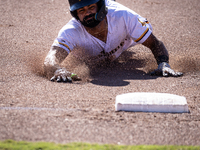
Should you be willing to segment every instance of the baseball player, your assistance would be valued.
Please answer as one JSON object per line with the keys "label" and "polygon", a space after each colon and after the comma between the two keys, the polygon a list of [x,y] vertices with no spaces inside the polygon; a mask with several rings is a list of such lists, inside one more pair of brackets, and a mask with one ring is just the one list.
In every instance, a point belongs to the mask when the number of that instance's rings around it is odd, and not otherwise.
{"label": "baseball player", "polygon": [[158,68],[151,74],[153,75],[178,77],[184,75],[180,72],[176,72],[171,69],[169,64],[169,57],[168,52],[163,43],[154,36],[152,32],[152,26],[147,20],[128,8],[114,1],[108,0],[68,0],[70,7],[70,12],[73,17],[60,31],[44,61],[44,69],[47,74],[51,71],[48,70],[53,70],[54,74],[51,79],[51,81],[64,82],[70,82],[73,80],[77,80],[81,79],[76,75],[68,71],[64,68],[60,67],[60,63],[67,57],[69,53],[79,49],[84,50],[86,55],[91,57],[94,60],[98,62],[105,61],[111,62],[120,56],[122,52],[133,46],[137,44],[141,44],[149,48],[152,52],[157,62]]}

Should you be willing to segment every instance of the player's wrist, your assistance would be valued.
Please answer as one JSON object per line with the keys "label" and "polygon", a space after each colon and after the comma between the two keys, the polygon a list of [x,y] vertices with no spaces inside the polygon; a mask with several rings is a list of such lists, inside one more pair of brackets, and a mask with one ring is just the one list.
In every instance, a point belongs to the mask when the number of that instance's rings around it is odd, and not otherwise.
{"label": "player's wrist", "polygon": [[164,62],[169,63],[169,57],[166,55],[162,55],[158,56],[158,58],[156,60],[158,65]]}

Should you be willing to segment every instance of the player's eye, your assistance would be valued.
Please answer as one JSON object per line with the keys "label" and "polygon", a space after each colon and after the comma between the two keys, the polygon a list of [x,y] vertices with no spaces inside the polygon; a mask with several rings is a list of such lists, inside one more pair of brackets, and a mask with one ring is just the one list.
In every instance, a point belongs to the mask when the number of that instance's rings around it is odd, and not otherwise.
{"label": "player's eye", "polygon": [[84,13],[84,9],[81,9],[77,10],[77,13],[81,14]]}
{"label": "player's eye", "polygon": [[95,6],[93,6],[89,7],[90,10],[94,10],[95,8]]}

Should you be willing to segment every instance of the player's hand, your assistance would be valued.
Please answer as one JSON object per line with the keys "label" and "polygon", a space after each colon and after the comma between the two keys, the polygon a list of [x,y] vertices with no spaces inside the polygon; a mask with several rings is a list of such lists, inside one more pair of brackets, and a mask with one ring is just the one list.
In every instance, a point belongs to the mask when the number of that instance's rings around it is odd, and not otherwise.
{"label": "player's hand", "polygon": [[170,76],[175,77],[179,77],[183,75],[183,73],[179,72],[175,72],[175,71],[171,69],[169,64],[165,62],[164,62],[160,64],[159,64],[157,69],[152,72],[151,71],[151,75],[161,76],[168,77]]}
{"label": "player's hand", "polygon": [[59,68],[61,69],[57,69],[54,74],[54,76],[50,79],[51,81],[64,82],[72,82],[72,80],[75,81],[80,81],[81,79],[81,78],[77,76],[78,75],[72,73],[68,71],[64,68]]}

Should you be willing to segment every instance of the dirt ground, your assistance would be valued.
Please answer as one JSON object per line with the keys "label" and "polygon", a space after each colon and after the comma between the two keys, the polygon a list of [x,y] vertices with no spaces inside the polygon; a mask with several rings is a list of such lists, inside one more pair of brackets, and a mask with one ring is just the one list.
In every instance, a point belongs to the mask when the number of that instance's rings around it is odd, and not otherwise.
{"label": "dirt ground", "polygon": [[[184,72],[184,76],[178,78],[168,77],[169,78],[151,76],[147,73],[156,68],[156,63],[149,49],[139,45],[129,49],[115,62],[107,67],[99,67],[95,70],[92,70],[82,63],[75,66],[73,70],[83,78],[85,82],[63,83],[58,83],[50,81],[42,75],[42,63],[44,58],[62,26],[66,24],[71,17],[67,0],[36,0],[32,1],[12,0],[0,0],[0,68],[0,140],[10,139],[32,141],[49,141],[58,143],[79,142],[123,144],[136,145],[136,144],[183,145],[200,145],[200,31],[200,0],[194,0],[117,0],[117,2],[125,5],[149,20],[154,29],[153,33],[164,43],[170,54],[170,64],[173,69]],[[156,92],[176,94],[186,97],[189,107],[190,113],[157,113],[135,112],[115,112],[114,104],[117,95],[131,92]],[[69,59],[68,63],[75,60]]]}

